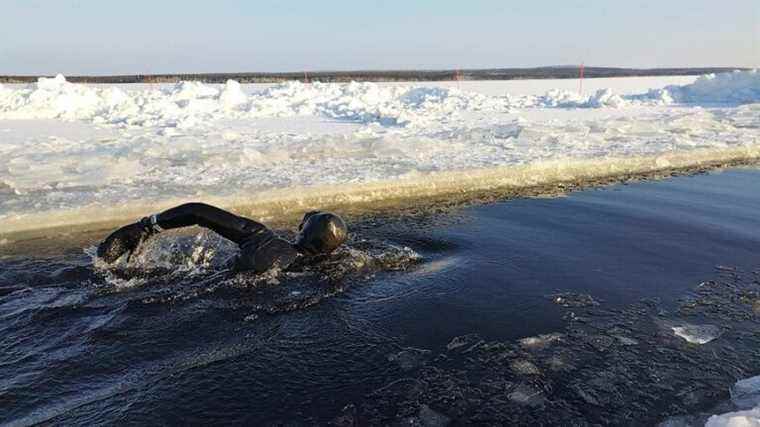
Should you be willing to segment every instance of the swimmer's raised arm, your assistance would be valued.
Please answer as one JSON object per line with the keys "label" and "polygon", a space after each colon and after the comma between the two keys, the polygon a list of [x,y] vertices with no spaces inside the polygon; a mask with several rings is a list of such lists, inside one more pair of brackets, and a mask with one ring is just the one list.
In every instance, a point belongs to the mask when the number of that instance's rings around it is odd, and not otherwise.
{"label": "swimmer's raised arm", "polygon": [[148,217],[148,221],[152,229],[159,231],[166,229],[172,229],[196,225],[207,228],[235,243],[240,244],[249,239],[256,234],[271,234],[270,230],[262,224],[252,220],[204,203],[187,203]]}
{"label": "swimmer's raised arm", "polygon": [[204,203],[186,203],[151,216],[145,217],[135,223],[120,228],[107,237],[98,247],[98,255],[110,264],[125,253],[134,251],[139,244],[155,234],[168,229],[173,229],[197,225],[209,229],[239,245],[245,243],[258,245],[273,238],[273,233],[263,224]]}

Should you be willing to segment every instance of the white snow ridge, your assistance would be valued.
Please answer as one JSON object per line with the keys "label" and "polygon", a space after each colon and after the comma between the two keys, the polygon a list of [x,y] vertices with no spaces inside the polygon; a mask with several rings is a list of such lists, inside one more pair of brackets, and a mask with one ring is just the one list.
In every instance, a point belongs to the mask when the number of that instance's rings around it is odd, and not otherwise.
{"label": "white snow ridge", "polygon": [[506,112],[514,108],[594,108],[679,103],[742,104],[760,101],[760,74],[754,70],[703,76],[691,85],[674,85],[636,95],[617,95],[610,89],[601,89],[589,96],[563,90],[552,90],[537,96],[486,95],[449,88],[377,85],[373,83],[323,84],[284,83],[246,95],[238,82],[230,80],[222,87],[195,82],[184,82],[157,90],[124,90],[114,87],[102,89],[70,83],[60,74],[53,78],[40,78],[37,83],[18,89],[0,88],[0,119],[28,119],[51,118],[75,120],[90,120],[97,123],[164,126],[187,126],[204,121],[229,117],[275,117],[313,115],[363,123],[375,122],[386,125],[422,124],[432,116],[472,111]]}

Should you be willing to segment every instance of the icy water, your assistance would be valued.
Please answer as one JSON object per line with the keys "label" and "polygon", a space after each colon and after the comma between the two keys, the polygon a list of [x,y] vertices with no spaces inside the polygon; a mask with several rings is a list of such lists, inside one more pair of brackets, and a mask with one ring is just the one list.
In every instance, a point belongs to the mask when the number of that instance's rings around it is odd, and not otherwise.
{"label": "icy water", "polygon": [[[70,425],[139,424],[366,424],[413,423],[652,424],[673,416],[698,417],[725,406],[732,382],[760,373],[760,300],[757,270],[760,259],[760,170],[741,169],[589,190],[554,199],[523,199],[411,216],[385,216],[354,223],[350,246],[329,258],[263,277],[230,274],[219,267],[234,248],[212,235],[166,236],[142,249],[134,264],[108,270],[93,266],[87,247],[52,257],[0,258],[0,424],[18,425],[45,423]],[[720,332],[715,340],[699,346],[675,337],[671,327],[707,323]]]}

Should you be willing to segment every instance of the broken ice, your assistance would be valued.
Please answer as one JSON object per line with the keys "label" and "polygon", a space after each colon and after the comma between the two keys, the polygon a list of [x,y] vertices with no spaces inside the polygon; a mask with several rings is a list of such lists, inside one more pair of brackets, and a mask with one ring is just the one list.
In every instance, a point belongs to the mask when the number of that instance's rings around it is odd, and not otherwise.
{"label": "broken ice", "polygon": [[694,344],[706,344],[718,338],[721,334],[720,328],[714,325],[707,324],[703,325],[684,324],[683,326],[679,326],[671,327],[675,335],[682,338],[688,342]]}

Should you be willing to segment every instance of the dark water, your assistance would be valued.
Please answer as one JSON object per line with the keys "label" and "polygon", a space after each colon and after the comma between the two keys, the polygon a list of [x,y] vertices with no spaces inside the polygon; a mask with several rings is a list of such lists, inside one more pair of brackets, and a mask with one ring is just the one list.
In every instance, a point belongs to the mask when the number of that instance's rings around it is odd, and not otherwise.
{"label": "dark water", "polygon": [[718,265],[750,271],[760,265],[760,170],[732,170],[724,172],[580,192],[564,198],[517,200],[410,218],[379,218],[356,224],[351,247],[320,264],[262,278],[230,274],[217,267],[233,249],[213,236],[202,234],[197,238],[167,236],[144,252],[137,264],[108,272],[94,266],[85,251],[44,258],[0,258],[0,424],[25,425],[46,422],[57,424],[277,423],[290,420],[321,424],[335,418],[346,404],[363,402],[371,392],[412,373],[387,357],[408,347],[431,350],[430,359],[443,352],[453,337],[475,333],[487,340],[505,341],[561,330],[567,326],[568,309],[555,304],[550,295],[565,292],[590,294],[606,309],[622,308],[642,298],[658,298],[666,310],[701,282],[715,278]]}

